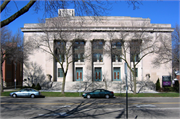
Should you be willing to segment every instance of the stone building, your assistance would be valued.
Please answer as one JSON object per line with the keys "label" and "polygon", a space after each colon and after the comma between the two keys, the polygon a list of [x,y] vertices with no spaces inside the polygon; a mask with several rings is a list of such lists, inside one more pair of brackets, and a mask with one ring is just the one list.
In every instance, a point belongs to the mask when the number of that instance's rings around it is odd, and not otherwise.
{"label": "stone building", "polygon": [[[94,17],[82,16],[84,17],[76,16],[73,9],[64,10],[60,9],[58,17],[52,18],[47,18],[44,23],[30,24],[25,24],[21,30],[24,32],[24,43],[28,40],[32,40],[32,42],[36,42],[34,46],[45,41],[48,41],[53,53],[57,55],[57,52],[62,52],[64,47],[74,46],[70,48],[71,55],[68,58],[73,61],[69,65],[66,78],[65,91],[91,90],[93,88],[106,88],[115,91],[124,90],[125,82],[125,61],[121,58],[125,58],[132,70],[133,68],[133,60],[136,64],[142,56],[143,58],[136,66],[135,73],[137,81],[149,81],[149,83],[155,83],[159,77],[160,81],[163,76],[172,75],[172,66],[171,62],[156,67],[151,63],[156,56],[154,52],[161,44],[159,39],[168,39],[167,42],[171,43],[171,33],[173,30],[170,24],[151,24],[149,18],[139,18],[118,16],[120,17],[107,16]],[[48,77],[52,77],[51,80],[47,78],[51,83],[51,89],[61,89],[61,85],[63,78],[62,67],[52,55],[39,49],[35,49],[29,57],[29,61],[37,64],[41,69],[44,76]],[[59,53],[58,57],[60,62],[64,62],[63,66],[66,67],[66,63],[67,57]],[[132,74],[127,67],[127,73],[128,83],[132,82]],[[60,49],[55,49],[55,44],[58,43],[62,45]],[[24,79],[28,79],[28,75],[24,74]],[[61,44],[63,39],[67,43]],[[132,48],[133,44],[139,47]],[[28,69],[24,65],[24,70]],[[47,47],[42,47],[47,50]]]}

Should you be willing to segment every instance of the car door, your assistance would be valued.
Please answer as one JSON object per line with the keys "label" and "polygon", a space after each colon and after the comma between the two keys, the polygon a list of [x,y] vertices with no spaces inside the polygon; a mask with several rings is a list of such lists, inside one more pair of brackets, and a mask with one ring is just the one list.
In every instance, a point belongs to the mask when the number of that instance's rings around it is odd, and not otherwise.
{"label": "car door", "polygon": [[106,90],[101,90],[100,95],[100,97],[105,97],[106,92],[104,91]]}
{"label": "car door", "polygon": [[96,89],[93,93],[93,97],[100,97],[100,92],[102,92],[98,89],[97,91]]}
{"label": "car door", "polygon": [[27,93],[28,91],[27,96],[29,97],[33,92],[33,90],[32,89],[28,89]]}
{"label": "car door", "polygon": [[22,89],[18,94],[18,96],[24,97],[28,95],[27,89]]}

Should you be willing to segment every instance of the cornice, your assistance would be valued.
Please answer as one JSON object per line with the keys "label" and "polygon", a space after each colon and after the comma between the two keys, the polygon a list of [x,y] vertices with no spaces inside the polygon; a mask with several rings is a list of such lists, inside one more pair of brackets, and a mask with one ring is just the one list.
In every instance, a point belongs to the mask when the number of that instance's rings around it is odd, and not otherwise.
{"label": "cornice", "polygon": [[59,29],[57,28],[50,27],[46,28],[47,27],[43,28],[37,27],[31,28],[33,27],[27,28],[29,27],[23,28],[20,29],[24,32],[173,32],[174,30],[173,28],[161,27],[114,27],[110,26],[112,27],[64,27]]}

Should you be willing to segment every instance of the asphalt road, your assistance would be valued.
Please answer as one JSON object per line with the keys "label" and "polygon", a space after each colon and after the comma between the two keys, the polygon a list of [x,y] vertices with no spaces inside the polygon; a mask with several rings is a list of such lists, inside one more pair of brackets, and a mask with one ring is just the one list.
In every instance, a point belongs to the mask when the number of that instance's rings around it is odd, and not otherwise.
{"label": "asphalt road", "polygon": [[[76,98],[55,97],[35,98],[34,99],[28,98],[17,98],[5,97],[1,97],[1,119],[42,119],[47,118],[45,119],[64,118],[77,118],[75,119],[82,118],[86,118],[90,119],[94,118],[103,119],[116,119],[120,118],[125,119],[126,117],[126,98],[117,98],[107,99],[99,98],[89,99],[85,99],[80,97]],[[179,119],[180,117],[180,98],[176,98],[166,97],[168,98],[161,97],[159,97],[154,98],[128,98],[128,118],[131,119],[136,119],[134,118],[141,119]]]}

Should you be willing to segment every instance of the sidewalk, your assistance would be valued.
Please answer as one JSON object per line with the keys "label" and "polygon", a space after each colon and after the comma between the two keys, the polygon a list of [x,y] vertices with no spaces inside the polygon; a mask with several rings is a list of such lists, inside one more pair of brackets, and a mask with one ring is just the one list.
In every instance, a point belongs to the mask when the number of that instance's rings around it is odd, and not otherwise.
{"label": "sidewalk", "polygon": [[13,89],[4,89],[4,92],[11,91],[17,91],[21,89],[19,88],[15,88],[17,89],[11,88]]}
{"label": "sidewalk", "polygon": [[[141,93],[159,93],[159,92],[152,90],[145,90],[143,91],[139,92]],[[40,92],[61,92],[61,90],[40,90]],[[4,89],[4,92],[9,91],[17,91],[21,89],[19,88],[15,88],[17,89],[12,88],[10,89]],[[67,92],[78,92],[76,91],[64,91]],[[122,91],[119,93],[126,93],[126,91]],[[118,93],[120,92],[114,91],[114,93]],[[128,93],[132,93],[134,92],[128,91]]]}

